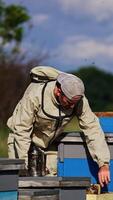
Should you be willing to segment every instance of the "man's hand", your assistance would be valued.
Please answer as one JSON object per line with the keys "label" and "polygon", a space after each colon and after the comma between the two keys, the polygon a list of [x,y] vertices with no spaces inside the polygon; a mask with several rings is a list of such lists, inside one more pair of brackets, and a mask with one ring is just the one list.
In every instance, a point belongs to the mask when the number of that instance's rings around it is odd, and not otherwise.
{"label": "man's hand", "polygon": [[109,165],[106,164],[101,167],[100,168],[98,174],[99,184],[100,182],[101,187],[105,187],[104,186],[105,183],[107,185],[110,181],[110,176]]}

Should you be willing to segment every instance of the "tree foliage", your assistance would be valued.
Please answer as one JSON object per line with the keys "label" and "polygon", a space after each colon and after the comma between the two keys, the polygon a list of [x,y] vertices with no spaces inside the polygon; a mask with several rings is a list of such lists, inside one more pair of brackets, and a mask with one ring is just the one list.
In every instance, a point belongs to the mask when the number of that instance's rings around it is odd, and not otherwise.
{"label": "tree foliage", "polygon": [[[11,5],[6,6],[5,3],[4,4],[2,0],[0,0],[0,63],[3,63],[7,61],[10,62],[11,60],[12,55],[17,54],[18,54],[20,49],[19,46],[23,38],[24,32],[24,23],[28,22],[30,20],[30,16],[29,16],[27,11],[25,7],[18,5],[11,4]],[[6,50],[6,44],[10,44],[10,48],[9,52],[7,51]]]}
{"label": "tree foliage", "polygon": [[108,73],[101,70],[93,66],[89,66],[85,68],[82,68],[76,72],[72,72],[75,74],[79,76],[83,81],[85,85],[86,92],[86,96],[87,96],[90,103],[90,105],[94,112],[95,111],[113,111],[113,94],[112,90],[113,84],[113,74]]}
{"label": "tree foliage", "polygon": [[[12,113],[14,108],[21,97],[26,87],[27,83],[27,78],[25,73],[23,72],[22,68],[20,68],[20,65],[18,67],[17,65],[7,66],[6,67],[6,64],[4,68],[0,66],[0,122],[3,124],[5,124],[8,118],[11,114]],[[21,66],[21,67],[24,67],[25,66]]]}
{"label": "tree foliage", "polygon": [[[20,47],[22,40],[24,37],[24,32],[25,28],[24,24],[29,21],[30,17],[25,7],[19,6],[21,5],[16,5],[12,4],[7,6],[2,0],[0,0],[0,124],[6,124],[6,122],[8,118],[12,113],[14,108],[19,100],[22,96],[23,93],[29,82],[29,77],[28,79],[30,69],[34,66],[38,65],[44,61],[48,56],[46,53],[41,53],[43,52],[38,53],[36,58],[32,58],[25,61],[27,62],[21,62],[26,59],[27,55],[25,54],[21,54],[21,50]],[[9,49],[6,48],[7,45],[9,45]]]}
{"label": "tree foliage", "polygon": [[23,38],[23,34],[24,30],[23,27],[23,23],[27,22],[30,18],[30,17],[27,12],[26,8],[19,5],[13,5],[6,6],[1,0],[0,3],[0,37],[2,37],[2,44],[4,44],[13,40],[16,42],[21,42],[22,38]]}

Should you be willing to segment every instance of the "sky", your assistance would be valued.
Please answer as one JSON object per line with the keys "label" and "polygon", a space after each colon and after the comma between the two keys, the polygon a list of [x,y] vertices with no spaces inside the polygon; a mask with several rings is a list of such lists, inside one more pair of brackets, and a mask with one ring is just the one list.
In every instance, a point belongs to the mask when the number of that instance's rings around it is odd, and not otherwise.
{"label": "sky", "polygon": [[113,0],[21,0],[4,0],[5,3],[10,4],[17,4],[22,5],[26,7],[31,18],[31,22],[33,26],[31,30],[26,29],[24,39],[22,44],[22,48],[23,52],[29,51],[33,55],[37,55],[41,52],[46,52],[50,55],[48,59],[44,61],[44,64],[56,67],[58,69],[65,71],[75,71],[84,66],[91,65],[95,65],[101,69],[108,72],[113,73]]}

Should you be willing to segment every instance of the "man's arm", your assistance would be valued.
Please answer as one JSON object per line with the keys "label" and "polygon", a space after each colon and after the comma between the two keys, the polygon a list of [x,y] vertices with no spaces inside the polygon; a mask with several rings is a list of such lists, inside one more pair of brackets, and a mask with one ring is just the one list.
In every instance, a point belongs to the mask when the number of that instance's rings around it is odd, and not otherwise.
{"label": "man's arm", "polygon": [[11,118],[8,123],[9,128],[14,132],[14,145],[17,156],[17,158],[25,159],[26,167],[27,169],[28,159],[28,152],[31,141],[31,134],[33,129],[33,125],[35,116],[36,109],[38,109],[38,102],[34,96],[33,92],[30,90],[32,90],[32,86],[31,89],[28,88],[20,102],[18,104],[14,112],[12,117]]}
{"label": "man's arm", "polygon": [[110,180],[109,163],[110,159],[110,155],[109,150],[107,144],[105,140],[105,136],[100,126],[98,118],[95,115],[91,110],[87,99],[84,97],[83,99],[82,112],[80,116],[78,117],[79,121],[79,124],[81,129],[84,133],[86,138],[87,145],[90,153],[94,161],[96,161],[99,167],[99,171],[98,175],[99,181],[102,187],[104,182],[107,184]]}

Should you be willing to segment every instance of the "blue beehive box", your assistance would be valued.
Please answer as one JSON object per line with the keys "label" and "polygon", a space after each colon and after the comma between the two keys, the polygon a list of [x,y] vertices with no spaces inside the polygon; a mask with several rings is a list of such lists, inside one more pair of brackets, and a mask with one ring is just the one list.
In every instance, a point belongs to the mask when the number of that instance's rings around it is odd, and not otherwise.
{"label": "blue beehive box", "polygon": [[[86,146],[86,145],[83,134],[79,132],[75,132],[71,133],[64,133],[64,137],[62,138],[58,147],[58,176],[69,177],[90,177],[91,179],[91,183],[94,184],[98,183],[98,165],[92,159]],[[106,138],[108,141],[108,143],[111,155],[110,167],[111,171],[111,181],[108,186],[104,187],[103,190],[103,191],[107,192],[113,192],[113,149],[113,138],[111,134],[107,134],[106,137]]]}
{"label": "blue beehive box", "polygon": [[112,133],[113,135],[113,117],[112,117],[102,116],[104,117],[99,117],[100,124],[104,132],[110,134],[108,133]]}
{"label": "blue beehive box", "polygon": [[105,133],[109,134],[109,133],[113,134],[113,112],[95,112],[96,115],[99,119],[100,124],[104,132]]}

